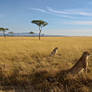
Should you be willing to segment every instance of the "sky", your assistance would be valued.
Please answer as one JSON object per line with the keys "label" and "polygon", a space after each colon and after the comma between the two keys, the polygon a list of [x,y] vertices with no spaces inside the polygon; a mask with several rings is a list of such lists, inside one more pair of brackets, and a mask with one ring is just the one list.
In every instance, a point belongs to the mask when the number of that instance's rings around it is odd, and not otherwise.
{"label": "sky", "polygon": [[0,27],[10,28],[9,29],[9,31],[15,32],[17,33],[28,32],[32,31],[36,33],[39,32],[38,27],[37,25],[31,23],[32,20],[43,20],[49,23],[48,24],[45,28],[44,26],[42,33],[46,34],[55,35],[63,35],[80,36],[92,36],[92,0],[0,0]]}

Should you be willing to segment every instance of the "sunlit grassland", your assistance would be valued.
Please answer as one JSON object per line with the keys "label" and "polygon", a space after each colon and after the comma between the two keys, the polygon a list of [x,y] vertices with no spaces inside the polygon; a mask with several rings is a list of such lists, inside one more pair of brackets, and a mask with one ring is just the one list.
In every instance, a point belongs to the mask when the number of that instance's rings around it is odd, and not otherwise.
{"label": "sunlit grassland", "polygon": [[[5,37],[7,38],[0,37],[0,71],[2,72],[2,76],[6,76],[4,77],[6,78],[13,75],[13,73],[15,78],[15,76],[26,75],[31,75],[35,73],[35,72],[46,71],[52,75],[52,76],[56,73],[61,70],[63,70],[71,68],[80,57],[84,51],[89,51],[90,54],[92,54],[92,37],[41,37],[41,40],[38,40],[38,37]],[[92,75],[92,56],[90,56],[88,62],[89,60],[89,68],[90,72],[88,72],[88,77],[92,79],[91,77]],[[49,57],[50,54],[53,48],[54,48],[57,47],[59,48],[57,53],[55,56],[51,57]],[[23,78],[22,80],[19,76],[17,80],[25,81],[23,80],[30,81],[26,79],[28,78]],[[32,75],[30,78],[30,80],[34,79]],[[13,77],[10,77],[10,81],[12,79]]]}
{"label": "sunlit grassland", "polygon": [[[49,72],[54,71],[59,69],[63,69],[71,67],[76,61],[77,60],[78,60],[81,55],[83,51],[89,51],[91,54],[92,48],[92,37],[42,37],[39,41],[37,37],[5,37],[7,38],[0,37],[0,66],[5,68],[2,69],[9,72],[6,72],[6,74],[11,72],[13,69],[14,68],[18,68],[22,71],[20,72],[30,73],[43,69],[45,69],[49,71]],[[59,47],[58,52],[56,56],[49,58],[48,57],[53,48],[56,48],[54,47]],[[92,65],[92,57],[90,57],[89,60],[89,66],[91,69]]]}

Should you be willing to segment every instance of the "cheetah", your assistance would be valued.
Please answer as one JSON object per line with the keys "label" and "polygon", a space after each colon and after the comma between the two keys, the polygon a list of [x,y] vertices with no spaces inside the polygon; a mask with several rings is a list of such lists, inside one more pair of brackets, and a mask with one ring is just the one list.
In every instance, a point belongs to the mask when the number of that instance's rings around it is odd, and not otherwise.
{"label": "cheetah", "polygon": [[86,75],[87,74],[88,62],[88,56],[90,55],[89,52],[85,51],[86,52],[83,52],[82,56],[80,58],[75,64],[69,71],[70,73],[74,75],[75,74],[77,74],[81,72],[85,71]]}
{"label": "cheetah", "polygon": [[57,53],[58,47],[57,47],[53,49],[50,55],[51,56],[53,56]]}

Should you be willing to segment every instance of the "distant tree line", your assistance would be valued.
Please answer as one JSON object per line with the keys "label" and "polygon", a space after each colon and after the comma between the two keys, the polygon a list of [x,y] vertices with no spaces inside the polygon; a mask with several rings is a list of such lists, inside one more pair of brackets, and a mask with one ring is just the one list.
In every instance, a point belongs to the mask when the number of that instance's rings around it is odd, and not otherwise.
{"label": "distant tree line", "polygon": [[[39,28],[39,39],[40,41],[40,37],[43,26],[44,28],[47,24],[48,26],[48,23],[42,20],[32,20],[31,23],[36,24]],[[3,32],[3,36],[6,37],[6,36],[5,32],[8,31],[8,28],[4,28],[2,27],[1,26],[0,31]],[[33,34],[35,33],[31,31],[30,33],[29,31],[29,34]],[[10,34],[14,34],[14,32],[7,32]]]}

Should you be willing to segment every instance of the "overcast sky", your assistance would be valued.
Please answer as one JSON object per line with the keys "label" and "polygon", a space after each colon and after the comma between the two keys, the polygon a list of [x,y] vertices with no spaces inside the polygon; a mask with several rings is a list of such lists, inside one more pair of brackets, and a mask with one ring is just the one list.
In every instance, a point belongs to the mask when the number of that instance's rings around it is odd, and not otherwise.
{"label": "overcast sky", "polygon": [[44,30],[43,33],[48,34],[66,35],[83,35],[92,36],[92,0],[0,0],[0,27],[8,27],[10,31],[17,32],[29,32],[31,31],[38,32],[38,27],[30,22],[35,19],[36,20],[40,19],[45,21],[48,22],[48,26],[44,27],[43,30]]}

